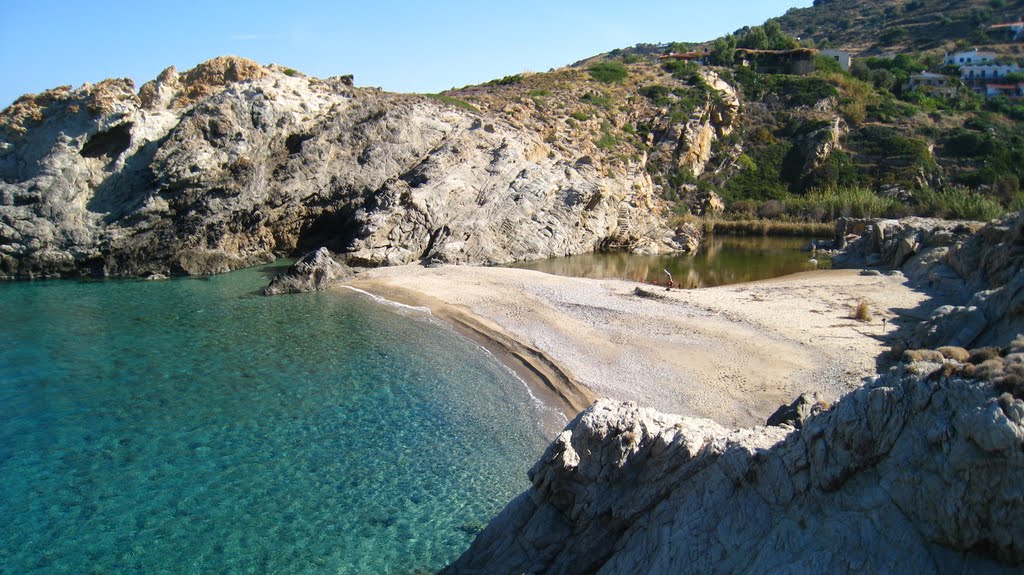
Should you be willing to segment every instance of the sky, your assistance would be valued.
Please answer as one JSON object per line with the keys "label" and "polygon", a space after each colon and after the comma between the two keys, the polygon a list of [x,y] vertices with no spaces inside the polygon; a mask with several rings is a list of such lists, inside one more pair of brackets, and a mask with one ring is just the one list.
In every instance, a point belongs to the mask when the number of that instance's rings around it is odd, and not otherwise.
{"label": "sky", "polygon": [[341,1],[288,0],[233,2],[212,1],[0,0],[0,19],[5,23],[0,45],[0,108],[6,107],[21,95],[63,85],[76,86],[113,77],[131,77],[139,87],[172,64],[181,72],[220,54],[243,56],[263,64],[276,63],[319,77],[354,74],[356,86],[378,86],[390,91],[431,93],[528,71],[542,72],[607,51],[640,43],[708,40],[785,13],[789,8],[810,6],[812,0],[654,0],[636,3],[600,0],[434,1],[387,0]]}

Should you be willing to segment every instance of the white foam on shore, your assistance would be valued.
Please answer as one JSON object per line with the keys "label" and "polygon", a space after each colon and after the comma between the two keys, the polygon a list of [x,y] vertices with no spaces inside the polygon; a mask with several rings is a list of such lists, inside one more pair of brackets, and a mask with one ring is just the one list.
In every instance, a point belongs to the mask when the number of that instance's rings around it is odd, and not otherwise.
{"label": "white foam on shore", "polygon": [[[490,357],[521,384],[539,410],[547,417],[554,417],[562,422],[566,423],[570,420],[563,412],[542,399],[535,394],[530,384],[511,367],[504,363],[488,348],[474,341],[468,340]],[[424,306],[413,306],[394,301],[355,287],[343,284],[341,287],[358,293],[367,296],[377,303],[425,315],[427,319],[436,324],[451,328],[449,324],[436,319],[429,308]],[[451,331],[460,337],[465,337],[453,329]]]}
{"label": "white foam on shore", "polygon": [[430,309],[424,306],[413,306],[394,301],[377,295],[358,288],[347,285],[342,285],[341,287],[364,295],[369,297],[376,302],[382,304],[396,307],[410,311],[413,311],[425,314],[432,317],[432,313]]}
{"label": "white foam on shore", "polygon": [[562,425],[569,422],[569,418],[559,409],[547,402],[543,400],[533,392],[532,386],[512,368],[500,360],[491,350],[480,344],[473,342],[476,346],[489,356],[493,358],[503,369],[518,381],[519,381],[535,404],[544,414],[549,417],[553,416],[560,421]]}

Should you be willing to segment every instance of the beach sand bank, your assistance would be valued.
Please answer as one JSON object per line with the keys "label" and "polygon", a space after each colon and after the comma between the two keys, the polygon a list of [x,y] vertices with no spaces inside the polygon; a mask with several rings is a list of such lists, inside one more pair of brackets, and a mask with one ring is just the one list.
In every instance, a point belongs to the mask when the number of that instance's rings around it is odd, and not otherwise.
{"label": "beach sand bank", "polygon": [[[877,359],[889,346],[904,313],[929,300],[927,294],[908,288],[902,275],[862,275],[856,270],[822,270],[751,283],[693,290],[679,290],[618,280],[597,280],[556,276],[520,269],[459,266],[374,268],[358,275],[349,285],[388,299],[425,307],[484,345],[541,390],[548,400],[557,402],[570,418],[599,396],[630,401],[668,413],[709,418],[727,426],[760,425],[780,405],[790,402],[802,393],[817,391],[830,401],[856,387],[875,372]],[[851,311],[861,299],[867,302],[874,319],[867,323],[851,319]]]}

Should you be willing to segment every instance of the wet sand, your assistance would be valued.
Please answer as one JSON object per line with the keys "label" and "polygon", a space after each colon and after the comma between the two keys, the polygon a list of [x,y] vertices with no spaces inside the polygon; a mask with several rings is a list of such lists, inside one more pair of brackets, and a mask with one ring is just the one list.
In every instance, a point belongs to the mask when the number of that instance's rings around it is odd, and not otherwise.
{"label": "wet sand", "polygon": [[[857,270],[822,270],[751,283],[694,290],[679,290],[618,280],[597,280],[556,276],[521,269],[448,266],[433,268],[406,266],[367,270],[348,285],[392,300],[428,307],[437,316],[488,347],[571,416],[600,396],[629,401],[665,412],[709,418],[728,426],[760,425],[777,407],[813,390],[831,400],[856,387],[875,372],[877,359],[888,347],[888,339],[898,327],[899,310],[911,310],[927,299],[927,295],[905,286],[902,275],[861,276]],[[867,324],[850,318],[852,310],[861,299],[867,301],[875,319]]]}

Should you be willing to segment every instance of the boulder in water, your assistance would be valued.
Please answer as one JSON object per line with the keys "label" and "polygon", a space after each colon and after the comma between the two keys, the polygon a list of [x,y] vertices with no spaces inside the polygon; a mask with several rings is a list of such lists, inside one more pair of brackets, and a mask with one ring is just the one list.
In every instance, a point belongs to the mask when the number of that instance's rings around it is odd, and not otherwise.
{"label": "boulder in water", "polygon": [[275,295],[287,293],[298,293],[324,290],[334,284],[347,280],[353,276],[352,270],[345,264],[336,260],[327,248],[322,247],[317,250],[306,254],[296,262],[284,273],[277,276],[263,291],[263,295]]}

